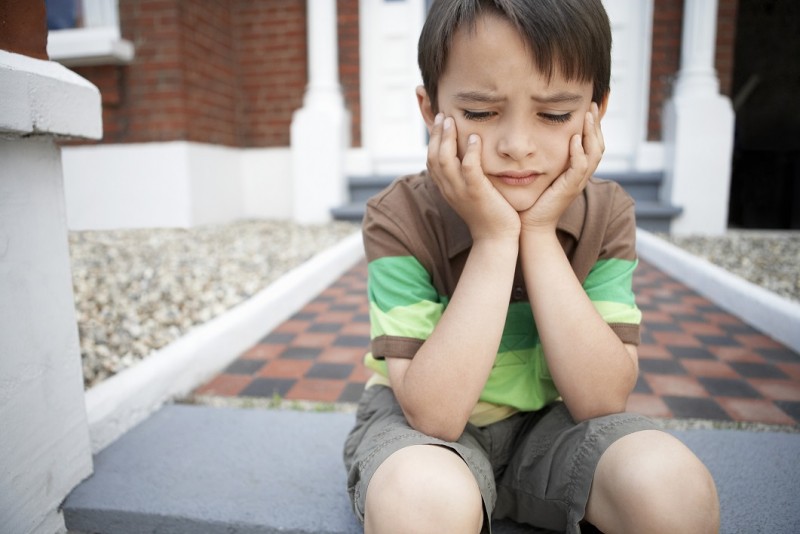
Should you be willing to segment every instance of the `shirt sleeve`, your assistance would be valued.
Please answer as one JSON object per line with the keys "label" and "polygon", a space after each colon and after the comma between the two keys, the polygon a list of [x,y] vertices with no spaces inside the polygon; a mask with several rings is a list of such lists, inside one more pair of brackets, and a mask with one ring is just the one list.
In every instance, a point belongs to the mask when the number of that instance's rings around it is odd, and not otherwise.
{"label": "shirt sleeve", "polygon": [[640,341],[640,327],[642,315],[636,304],[633,289],[633,274],[638,263],[635,248],[635,237],[636,227],[633,201],[625,194],[618,190],[612,203],[612,213],[607,226],[599,258],[590,271],[583,284],[584,289],[600,315],[624,343],[638,345]]}
{"label": "shirt sleeve", "polygon": [[430,274],[416,256],[408,228],[398,222],[398,218],[374,205],[367,207],[363,226],[365,249],[368,265],[368,290],[371,332],[371,356],[379,360],[389,357],[413,358],[420,347],[433,331],[443,312],[447,300],[439,295],[432,282]]}

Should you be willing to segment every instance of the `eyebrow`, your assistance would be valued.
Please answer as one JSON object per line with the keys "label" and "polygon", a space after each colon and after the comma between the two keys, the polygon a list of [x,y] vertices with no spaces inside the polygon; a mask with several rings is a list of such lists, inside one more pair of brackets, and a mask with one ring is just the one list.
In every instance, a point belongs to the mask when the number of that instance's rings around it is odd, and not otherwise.
{"label": "eyebrow", "polygon": [[[552,94],[540,95],[535,95],[530,98],[538,103],[547,104],[570,103],[579,102],[583,97],[579,94],[566,91],[561,91]],[[486,103],[493,104],[503,101],[504,97],[495,96],[491,94],[478,91],[463,91],[455,94],[453,97],[456,101]]]}

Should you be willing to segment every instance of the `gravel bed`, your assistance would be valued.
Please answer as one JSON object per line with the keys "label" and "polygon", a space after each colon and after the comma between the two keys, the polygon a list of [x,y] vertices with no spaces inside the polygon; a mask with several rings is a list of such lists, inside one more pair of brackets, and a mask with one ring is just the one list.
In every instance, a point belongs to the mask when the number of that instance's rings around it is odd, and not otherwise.
{"label": "gravel bed", "polygon": [[658,234],[660,237],[683,249],[751,282],[790,300],[800,302],[800,231],[779,231],[729,230],[724,236],[718,237],[685,236],[677,237]]}
{"label": "gravel bed", "polygon": [[200,227],[192,229],[162,229],[70,232],[69,241],[85,388],[89,387],[132,365],[154,351],[185,335],[190,329],[211,319],[249,298],[288,271],[358,230],[358,226],[351,223],[339,222],[323,225],[302,225],[272,221],[244,221],[231,224]]}
{"label": "gravel bed", "polygon": [[[190,329],[211,319],[249,298],[288,271],[359,229],[357,224],[343,222],[305,226],[283,221],[244,221],[230,224],[186,229],[162,229],[71,232],[69,236],[75,297],[85,384],[87,388],[132,365],[154,351],[185,335]],[[721,237],[661,237],[738,275],[787,298],[800,301],[800,232],[731,231]]]}

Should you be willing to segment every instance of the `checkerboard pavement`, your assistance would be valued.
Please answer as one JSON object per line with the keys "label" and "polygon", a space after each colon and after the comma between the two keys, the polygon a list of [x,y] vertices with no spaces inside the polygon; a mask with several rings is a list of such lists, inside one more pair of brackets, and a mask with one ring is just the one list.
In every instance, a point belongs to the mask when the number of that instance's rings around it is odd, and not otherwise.
{"label": "checkerboard pavement", "polygon": [[[637,302],[643,313],[642,343],[639,348],[640,375],[629,401],[628,410],[662,418],[693,418],[735,422],[749,422],[800,426],[800,355],[748,325],[647,262],[641,261],[633,279]],[[362,261],[348,271],[299,311],[242,354],[221,373],[194,391],[195,395],[204,396],[273,398],[276,394],[284,399],[336,403],[357,402],[370,373],[361,363],[369,343],[369,322],[366,289],[367,264]]]}

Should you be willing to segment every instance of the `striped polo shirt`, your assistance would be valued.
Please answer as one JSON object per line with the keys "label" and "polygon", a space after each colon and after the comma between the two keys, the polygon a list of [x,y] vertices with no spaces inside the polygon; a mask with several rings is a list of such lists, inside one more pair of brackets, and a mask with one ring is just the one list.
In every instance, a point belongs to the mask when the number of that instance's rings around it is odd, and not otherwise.
{"label": "striped polo shirt", "polygon": [[[371,346],[364,363],[377,373],[376,382],[388,385],[385,357],[412,358],[434,329],[452,297],[472,245],[468,227],[446,201],[432,180],[424,172],[398,179],[368,202],[363,225],[363,233],[368,269],[368,291],[370,306]],[[557,236],[578,279],[599,313],[624,343],[638,344],[641,314],[636,306],[632,289],[632,275],[636,266],[634,202],[616,182],[592,178],[583,192],[565,211],[557,225]],[[480,420],[485,423],[500,419],[516,411],[536,411],[559,397],[547,367],[519,262],[509,298],[509,308],[495,363],[480,397],[480,410],[493,414]]]}

